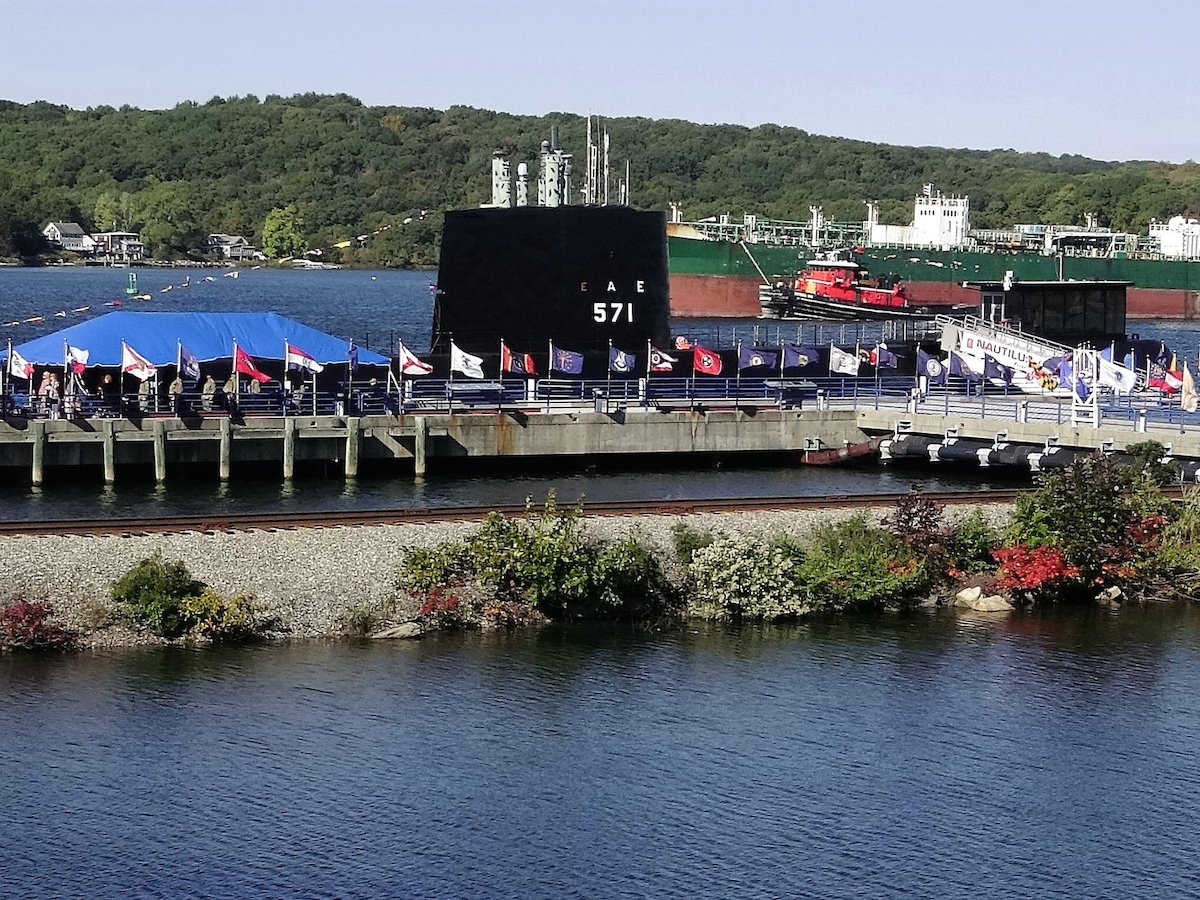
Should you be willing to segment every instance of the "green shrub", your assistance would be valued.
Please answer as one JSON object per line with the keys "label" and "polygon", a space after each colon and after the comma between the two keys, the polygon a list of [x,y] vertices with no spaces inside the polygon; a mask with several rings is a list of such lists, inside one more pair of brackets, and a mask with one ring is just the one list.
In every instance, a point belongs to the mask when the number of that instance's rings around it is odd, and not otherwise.
{"label": "green shrub", "polygon": [[157,550],[152,556],[142,560],[119,578],[111,588],[111,599],[125,605],[128,618],[135,624],[163,637],[172,639],[191,634],[214,641],[243,641],[259,638],[270,624],[261,618],[262,608],[252,595],[242,594],[226,599],[192,576],[183,561],[167,562]]}
{"label": "green shrub", "polygon": [[980,509],[976,508],[969,515],[952,526],[947,533],[945,551],[950,565],[960,572],[977,572],[993,567],[993,551],[1001,546],[1001,532],[989,523]]}
{"label": "green shrub", "polygon": [[206,586],[195,579],[182,561],[166,562],[159,550],[150,557],[144,559],[119,578],[112,586],[111,596],[114,601],[126,604],[129,616],[133,622],[163,637],[174,638],[186,633],[194,624],[185,611],[185,604],[199,596]]}
{"label": "green shrub", "polygon": [[1071,465],[1042,475],[1037,490],[1019,497],[1005,539],[1006,544],[1031,548],[1046,546],[1061,548],[1068,564],[1079,569],[1081,586],[1088,588],[1111,581],[1110,573],[1129,562],[1129,553],[1138,550],[1130,544],[1130,531],[1152,517],[1169,514],[1170,503],[1147,471],[1121,465],[1109,456],[1094,454],[1076,458]]}
{"label": "green shrub", "polygon": [[1135,467],[1140,469],[1143,474],[1156,484],[1160,486],[1179,483],[1183,467],[1175,460],[1165,464],[1163,460],[1167,453],[1165,446],[1157,441],[1146,441],[1127,446],[1125,452],[1133,456],[1135,460]]}
{"label": "green shrub", "polygon": [[364,637],[375,631],[380,625],[382,620],[377,610],[366,606],[356,606],[347,611],[341,618],[341,629],[344,634],[359,637]]}
{"label": "green shrub", "polygon": [[[552,493],[541,510],[529,507],[524,518],[509,519],[498,513],[488,514],[478,531],[463,544],[447,544],[409,552],[401,568],[400,587],[421,602],[422,615],[432,624],[467,625],[483,621],[501,623],[536,620],[540,616],[552,619],[639,619],[660,615],[678,606],[678,599],[655,558],[631,537],[604,548],[590,545],[580,529],[581,507],[560,511]],[[522,612],[523,607],[537,613],[538,617]]]}
{"label": "green shrub", "polygon": [[595,563],[595,594],[599,606],[593,610],[594,617],[624,620],[641,620],[655,617],[678,608],[680,597],[663,572],[657,558],[631,536],[600,550]]}
{"label": "green shrub", "polygon": [[694,552],[689,570],[695,588],[690,611],[701,617],[737,622],[744,620],[774,620],[800,617],[812,611],[814,607],[798,570],[804,559],[803,553],[790,541],[742,537],[738,538],[719,538]]}
{"label": "green shrub", "polygon": [[1141,570],[1147,579],[1147,593],[1156,597],[1195,599],[1200,598],[1200,488],[1192,487],[1185,488],[1181,501],[1174,509],[1172,518],[1162,531],[1157,552],[1148,554]]}
{"label": "green shrub", "polygon": [[770,620],[797,618],[810,613],[862,609],[867,610],[908,608],[925,598],[930,584],[922,558],[901,539],[869,524],[863,514],[838,523],[817,527],[811,545],[807,549],[790,537],[721,539],[695,553],[689,571],[696,585],[692,611],[698,616],[736,621],[745,619]]}
{"label": "green shrub", "polygon": [[714,538],[711,532],[694,529],[685,522],[677,522],[672,529],[673,543],[677,559],[684,566],[690,565],[696,551],[713,544]]}
{"label": "green shrub", "polygon": [[808,591],[816,608],[827,610],[902,608],[913,606],[925,597],[929,587],[927,568],[919,554],[903,540],[884,530],[870,526],[863,513],[838,523],[822,525],[816,530],[812,548],[801,573],[808,584]]}
{"label": "green shrub", "polygon": [[242,594],[226,599],[206,586],[197,596],[185,598],[180,607],[181,616],[190,623],[192,631],[215,642],[228,642],[253,640],[260,637],[261,629],[260,616],[263,610],[252,595]]}

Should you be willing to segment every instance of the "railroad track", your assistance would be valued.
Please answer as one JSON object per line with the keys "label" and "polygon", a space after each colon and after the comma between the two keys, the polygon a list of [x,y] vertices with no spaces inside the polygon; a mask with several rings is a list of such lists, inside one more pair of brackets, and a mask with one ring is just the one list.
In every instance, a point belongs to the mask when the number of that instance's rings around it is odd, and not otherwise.
{"label": "railroad track", "polygon": [[[208,533],[307,528],[327,528],[481,520],[493,510],[510,517],[525,514],[526,506],[515,505],[273,513],[269,512],[151,518],[123,518],[84,520],[37,520],[0,522],[0,535],[139,535],[187,532]],[[867,494],[851,496],[795,497],[638,501],[587,502],[583,512],[588,516],[683,515],[700,513],[802,510],[894,506],[900,494]],[[1022,490],[1005,489],[999,490],[928,493],[923,495],[944,505],[1012,503]]]}

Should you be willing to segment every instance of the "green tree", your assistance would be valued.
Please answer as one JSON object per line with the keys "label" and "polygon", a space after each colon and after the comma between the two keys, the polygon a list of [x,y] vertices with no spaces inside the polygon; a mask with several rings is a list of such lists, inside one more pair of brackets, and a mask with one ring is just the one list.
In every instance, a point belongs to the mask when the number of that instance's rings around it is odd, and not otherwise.
{"label": "green tree", "polygon": [[276,259],[296,256],[304,252],[306,248],[303,230],[304,221],[295,204],[290,204],[285,207],[272,209],[266,217],[262,232],[263,249],[267,256]]}

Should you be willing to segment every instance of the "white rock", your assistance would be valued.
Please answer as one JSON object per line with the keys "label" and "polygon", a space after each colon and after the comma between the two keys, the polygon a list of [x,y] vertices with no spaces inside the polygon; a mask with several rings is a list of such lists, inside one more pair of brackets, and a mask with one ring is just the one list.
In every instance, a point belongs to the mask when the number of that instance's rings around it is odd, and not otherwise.
{"label": "white rock", "polygon": [[410,639],[420,637],[422,633],[419,625],[414,622],[405,623],[378,631],[368,636],[372,639]]}
{"label": "white rock", "polygon": [[1013,604],[1001,595],[982,596],[982,589],[978,587],[971,587],[960,591],[956,596],[952,605],[959,608],[963,608],[981,612],[988,612],[1009,611],[1014,609]]}

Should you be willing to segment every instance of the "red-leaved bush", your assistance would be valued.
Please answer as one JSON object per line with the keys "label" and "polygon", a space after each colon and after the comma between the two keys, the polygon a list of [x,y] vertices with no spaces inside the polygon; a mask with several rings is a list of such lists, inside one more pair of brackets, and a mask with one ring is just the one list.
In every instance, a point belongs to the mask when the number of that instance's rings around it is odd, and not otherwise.
{"label": "red-leaved bush", "polygon": [[1046,546],[1030,547],[1022,545],[994,550],[993,555],[999,565],[995,585],[996,589],[1012,591],[1034,591],[1050,588],[1079,575],[1079,568],[1068,564],[1061,550]]}
{"label": "red-leaved bush", "polygon": [[75,634],[50,621],[51,607],[48,603],[27,601],[23,596],[18,595],[0,613],[0,644],[9,649],[66,649],[75,642]]}

